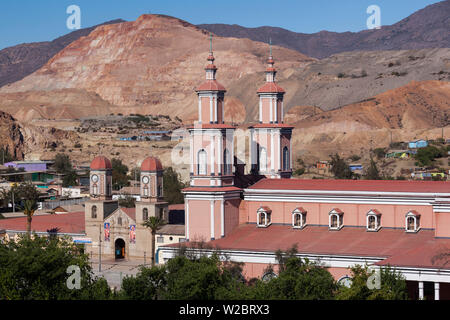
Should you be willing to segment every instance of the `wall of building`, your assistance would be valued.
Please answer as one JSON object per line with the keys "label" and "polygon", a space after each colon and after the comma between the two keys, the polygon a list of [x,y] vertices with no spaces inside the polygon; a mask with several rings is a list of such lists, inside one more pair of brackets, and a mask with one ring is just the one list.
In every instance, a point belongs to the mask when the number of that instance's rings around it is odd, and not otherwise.
{"label": "wall of building", "polygon": [[[368,212],[373,209],[378,210],[381,214],[381,226],[393,228],[405,228],[405,216],[409,211],[414,210],[421,214],[420,221],[421,228],[434,229],[436,225],[434,218],[432,206],[412,205],[376,204],[377,205],[338,203],[313,203],[291,202],[263,201],[248,201],[248,206],[247,217],[241,217],[240,221],[246,221],[253,223],[257,223],[257,210],[262,206],[268,206],[272,211],[272,223],[285,224],[292,224],[292,213],[295,208],[300,207],[304,208],[307,212],[306,223],[310,225],[329,225],[329,212],[334,209],[337,208],[344,212],[343,218],[344,226],[366,226],[366,217]],[[448,229],[446,226],[440,234],[446,233]],[[440,219],[449,219],[443,217]]]}

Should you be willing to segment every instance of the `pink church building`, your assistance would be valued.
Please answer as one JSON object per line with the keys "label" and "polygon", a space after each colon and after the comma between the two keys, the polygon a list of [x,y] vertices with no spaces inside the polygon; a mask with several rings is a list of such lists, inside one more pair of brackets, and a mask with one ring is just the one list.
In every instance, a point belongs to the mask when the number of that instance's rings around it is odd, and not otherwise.
{"label": "pink church building", "polygon": [[[344,281],[351,275],[350,268],[355,265],[368,265],[372,270],[390,265],[405,276],[411,298],[450,299],[450,265],[443,255],[450,254],[450,182],[411,181],[327,180],[310,180],[292,179],[292,152],[291,137],[293,128],[283,123],[284,109],[283,98],[285,91],[276,83],[274,61],[271,52],[267,62],[266,82],[257,92],[259,99],[259,123],[250,127],[251,139],[250,157],[252,174],[248,175],[247,185],[239,184],[235,169],[233,136],[235,128],[224,123],[224,102],[226,90],[216,79],[217,68],[214,64],[215,59],[211,48],[206,69],[206,80],[196,90],[198,97],[198,121],[190,129],[190,186],[183,191],[185,196],[185,235],[188,245],[203,240],[213,247],[219,248],[232,260],[245,263],[243,272],[246,278],[264,277],[264,271],[269,264],[276,265],[275,253],[278,249],[287,250],[296,244],[299,256],[318,262],[329,270],[336,280]],[[164,261],[176,255],[177,244],[159,248]]]}

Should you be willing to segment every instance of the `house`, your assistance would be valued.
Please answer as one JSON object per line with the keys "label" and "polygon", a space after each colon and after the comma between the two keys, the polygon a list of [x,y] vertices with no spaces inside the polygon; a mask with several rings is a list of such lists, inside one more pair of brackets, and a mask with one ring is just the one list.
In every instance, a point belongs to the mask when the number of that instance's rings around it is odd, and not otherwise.
{"label": "house", "polygon": [[349,167],[352,172],[357,173],[362,173],[363,169],[363,165],[361,164],[350,164]]}
{"label": "house", "polygon": [[428,146],[428,141],[424,140],[415,140],[417,141],[412,141],[408,143],[408,148],[410,149],[414,149],[423,148]]}

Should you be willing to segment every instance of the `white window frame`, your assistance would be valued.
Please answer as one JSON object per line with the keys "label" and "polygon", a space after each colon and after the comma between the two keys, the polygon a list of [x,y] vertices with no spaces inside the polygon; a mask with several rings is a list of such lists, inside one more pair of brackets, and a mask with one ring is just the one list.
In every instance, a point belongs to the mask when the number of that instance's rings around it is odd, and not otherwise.
{"label": "white window frame", "polygon": [[[417,233],[420,229],[421,228],[420,223],[420,214],[417,214],[411,211],[410,211],[406,214],[405,219],[405,231],[409,233]],[[410,219],[410,218],[414,219],[414,230],[409,230],[408,227],[408,219]]]}
{"label": "white window frame", "polygon": [[[306,212],[307,211],[301,210],[298,208],[296,208],[292,213],[292,227],[295,229],[303,229],[306,225]],[[295,219],[296,215],[300,215],[300,226],[296,226],[295,223]]]}
{"label": "white window frame", "polygon": [[[376,212],[372,210],[371,210],[367,213],[366,218],[366,230],[372,232],[376,232],[380,230],[381,226],[381,214]],[[370,217],[374,217],[375,219],[375,228],[369,228],[369,221]]]}
{"label": "white window frame", "polygon": [[[205,149],[202,149],[198,151],[197,156],[197,174],[200,175],[207,175],[208,168],[207,159],[208,161],[207,153]],[[204,159],[203,157],[204,154]]]}
{"label": "white window frame", "polygon": [[[261,228],[265,228],[271,225],[272,223],[271,214],[271,210],[266,210],[266,209],[262,207],[257,210],[257,226]],[[264,219],[265,223],[264,224],[260,224],[260,215],[263,214],[265,215]],[[269,223],[268,221],[269,219]]]}
{"label": "white window frame", "polygon": [[[260,148],[259,163],[259,168],[260,172],[267,172],[267,152],[266,148],[262,147]],[[263,153],[264,151],[264,155]],[[264,167],[263,165],[264,163]]]}
{"label": "white window frame", "polygon": [[[338,211],[335,209],[334,209],[329,212],[329,230],[338,230],[342,229],[344,225],[343,222],[343,213]],[[337,217],[337,227],[332,227],[331,223],[333,215]]]}

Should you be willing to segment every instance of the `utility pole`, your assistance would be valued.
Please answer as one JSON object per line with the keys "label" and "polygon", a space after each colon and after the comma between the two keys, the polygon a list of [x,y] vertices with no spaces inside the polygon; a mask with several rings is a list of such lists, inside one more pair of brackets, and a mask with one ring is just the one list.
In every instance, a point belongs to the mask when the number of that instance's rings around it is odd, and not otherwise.
{"label": "utility pole", "polygon": [[13,214],[15,211],[15,203],[14,196],[14,192],[12,189],[12,200]]}
{"label": "utility pole", "polygon": [[101,223],[99,226],[99,272],[101,272]]}

